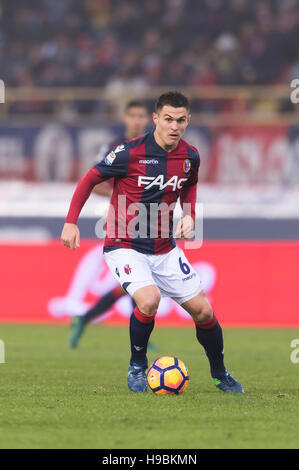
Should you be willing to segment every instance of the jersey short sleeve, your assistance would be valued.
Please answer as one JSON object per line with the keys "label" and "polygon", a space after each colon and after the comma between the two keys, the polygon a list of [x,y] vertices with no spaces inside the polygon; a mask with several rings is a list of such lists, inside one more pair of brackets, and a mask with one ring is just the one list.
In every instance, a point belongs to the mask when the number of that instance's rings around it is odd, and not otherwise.
{"label": "jersey short sleeve", "polygon": [[103,159],[103,160],[99,162],[94,166],[100,173],[105,179],[116,177],[121,177],[126,176],[128,170],[129,162],[129,148],[127,144],[122,144],[117,146],[114,150],[110,151]]}

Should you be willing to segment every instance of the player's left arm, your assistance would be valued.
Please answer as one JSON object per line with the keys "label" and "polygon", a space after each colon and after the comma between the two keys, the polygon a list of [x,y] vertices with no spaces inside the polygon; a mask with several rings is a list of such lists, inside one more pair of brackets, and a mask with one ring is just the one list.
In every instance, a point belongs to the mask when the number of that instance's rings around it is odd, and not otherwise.
{"label": "player's left arm", "polygon": [[176,229],[174,236],[176,238],[191,238],[194,233],[194,229],[196,213],[195,209],[196,205],[197,196],[198,174],[200,162],[199,154],[196,152],[197,157],[193,164],[193,170],[191,176],[183,187],[180,192],[180,202],[183,212],[183,218],[179,222]]}

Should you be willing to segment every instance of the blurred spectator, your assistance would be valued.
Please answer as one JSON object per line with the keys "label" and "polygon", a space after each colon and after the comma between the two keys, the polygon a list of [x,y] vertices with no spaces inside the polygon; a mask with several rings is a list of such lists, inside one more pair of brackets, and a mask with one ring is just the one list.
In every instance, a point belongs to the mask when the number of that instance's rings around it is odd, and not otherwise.
{"label": "blurred spectator", "polygon": [[0,35],[0,54],[1,76],[10,86],[35,85],[44,87],[67,86],[107,86],[110,91],[121,81],[135,83],[139,86],[159,85],[164,86],[240,85],[279,84],[298,74],[299,1],[295,0],[184,0],[42,0],[15,1],[3,0],[3,11]]}

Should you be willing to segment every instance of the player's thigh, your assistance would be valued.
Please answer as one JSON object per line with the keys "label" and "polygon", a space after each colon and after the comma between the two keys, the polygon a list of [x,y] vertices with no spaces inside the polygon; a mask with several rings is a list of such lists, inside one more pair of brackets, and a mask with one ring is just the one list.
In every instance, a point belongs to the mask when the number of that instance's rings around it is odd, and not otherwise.
{"label": "player's thigh", "polygon": [[[147,286],[140,287],[134,291],[133,298],[136,303],[138,308],[142,313],[152,315],[157,312],[161,296],[160,292],[158,288],[155,284],[145,285]],[[134,287],[138,287],[136,284]]]}
{"label": "player's thigh", "polygon": [[[146,255],[143,254],[131,249],[120,248],[119,249],[104,253],[105,260],[112,274],[122,287],[134,300],[137,304],[135,297],[135,293],[146,287],[152,286],[151,288],[141,292],[149,293],[151,295],[156,299],[158,289],[152,276],[151,270],[148,264]],[[140,297],[139,292],[138,299]]]}
{"label": "player's thigh", "polygon": [[202,291],[190,299],[182,303],[181,302],[181,307],[188,312],[195,321],[201,321],[203,322],[211,320],[213,316],[213,310],[211,305],[203,289]]}
{"label": "player's thigh", "polygon": [[154,261],[153,272],[153,277],[162,295],[170,297],[181,305],[185,302],[193,298],[203,290],[203,286],[200,278],[198,274],[187,259],[184,253],[180,248],[176,247],[168,253],[164,255],[162,255]]}

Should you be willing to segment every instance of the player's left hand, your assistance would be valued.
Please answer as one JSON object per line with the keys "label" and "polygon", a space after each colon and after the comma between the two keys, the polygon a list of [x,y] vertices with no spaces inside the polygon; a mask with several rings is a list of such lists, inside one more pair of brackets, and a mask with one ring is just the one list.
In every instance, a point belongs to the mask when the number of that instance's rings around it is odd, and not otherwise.
{"label": "player's left hand", "polygon": [[184,217],[178,222],[178,223],[174,236],[174,238],[184,238],[182,239],[188,238],[192,238],[194,234],[194,222],[193,218],[189,215],[188,215]]}

